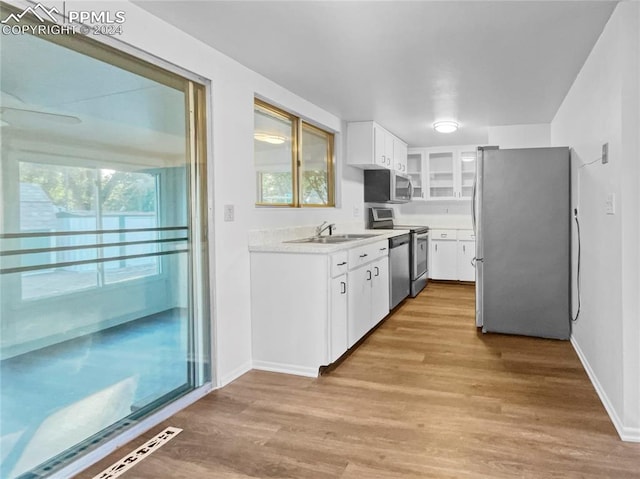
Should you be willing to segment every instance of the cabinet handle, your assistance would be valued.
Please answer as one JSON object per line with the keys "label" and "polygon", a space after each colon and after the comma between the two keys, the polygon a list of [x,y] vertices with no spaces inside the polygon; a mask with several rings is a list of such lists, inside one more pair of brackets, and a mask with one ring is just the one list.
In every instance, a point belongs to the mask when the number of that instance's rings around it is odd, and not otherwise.
{"label": "cabinet handle", "polygon": [[384,251],[388,248],[384,247],[386,248],[380,248],[380,251]]}
{"label": "cabinet handle", "polygon": [[346,284],[345,282],[341,282],[341,294],[346,294]]}
{"label": "cabinet handle", "polygon": [[361,258],[367,257],[369,255],[367,254],[366,253],[359,256]]}
{"label": "cabinet handle", "polygon": [[436,242],[435,247],[435,248],[436,253],[438,249],[438,245]]}
{"label": "cabinet handle", "polygon": [[369,270],[367,270],[368,276],[367,281],[368,279],[368,281],[372,279],[372,272]]}
{"label": "cabinet handle", "polygon": [[379,276],[379,269],[378,267],[374,267],[375,271],[376,271],[375,276]]}
{"label": "cabinet handle", "polygon": [[337,266],[343,266],[347,264],[347,262],[340,262],[342,263],[338,263]]}

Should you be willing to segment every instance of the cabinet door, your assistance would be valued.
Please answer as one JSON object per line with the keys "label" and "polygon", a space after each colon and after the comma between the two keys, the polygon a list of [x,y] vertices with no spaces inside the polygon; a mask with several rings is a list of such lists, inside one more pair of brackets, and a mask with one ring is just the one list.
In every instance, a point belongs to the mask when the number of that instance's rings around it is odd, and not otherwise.
{"label": "cabinet door", "polygon": [[371,327],[373,327],[381,320],[388,315],[390,309],[389,292],[389,271],[388,256],[385,256],[372,263],[373,278],[372,281],[372,310]]}
{"label": "cabinet door", "polygon": [[472,263],[472,261],[475,255],[475,241],[458,241],[458,258],[457,262],[458,274],[458,279],[461,281],[475,281],[475,268]]}
{"label": "cabinet door", "polygon": [[407,158],[407,173],[411,178],[413,189],[412,199],[424,199],[423,176],[423,153],[413,151],[408,153]]}
{"label": "cabinet door", "polygon": [[457,261],[457,241],[451,240],[434,240],[431,241],[431,278],[443,280],[458,280]]}
{"label": "cabinet door", "polygon": [[462,199],[471,199],[473,194],[473,187],[476,169],[476,150],[472,147],[460,149],[458,153],[459,169],[460,173],[459,178],[458,197]]}
{"label": "cabinet door", "polygon": [[407,174],[407,147],[405,143],[398,139],[394,137],[393,149],[394,161],[394,166],[395,170],[403,174]]}
{"label": "cabinet door", "polygon": [[435,150],[427,152],[427,168],[428,174],[427,199],[455,199],[457,194],[455,182],[456,176],[454,172],[455,158],[454,150]]}
{"label": "cabinet door", "polygon": [[331,280],[331,311],[329,333],[329,361],[334,363],[348,348],[348,334],[347,315],[348,311],[347,276],[348,275],[344,274]]}
{"label": "cabinet door", "polygon": [[386,166],[390,169],[394,169],[394,137],[390,133],[385,130],[385,162]]}
{"label": "cabinet door", "polygon": [[370,329],[372,309],[372,290],[371,283],[373,276],[371,269],[371,264],[368,264],[348,272],[348,348],[352,347]]}
{"label": "cabinet door", "polygon": [[387,163],[385,145],[387,133],[386,131],[377,125],[373,125],[374,145],[374,150],[375,164],[384,167],[388,167]]}

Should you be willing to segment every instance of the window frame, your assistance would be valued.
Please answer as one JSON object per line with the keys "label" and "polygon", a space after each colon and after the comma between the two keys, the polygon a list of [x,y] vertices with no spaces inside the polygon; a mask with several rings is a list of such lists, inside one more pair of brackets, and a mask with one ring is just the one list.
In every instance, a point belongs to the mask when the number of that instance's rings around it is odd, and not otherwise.
{"label": "window frame", "polygon": [[[288,203],[272,203],[258,201],[261,197],[262,177],[264,173],[256,170],[256,207],[297,208],[335,208],[335,192],[336,188],[335,167],[335,133],[322,128],[303,119],[287,111],[273,105],[255,96],[254,101],[254,117],[257,108],[280,119],[285,119],[292,122],[292,130],[291,147],[292,153],[291,164],[292,186],[292,201]],[[303,127],[308,128],[317,134],[327,137],[327,152],[326,156],[327,170],[327,203],[301,203],[302,181],[300,174],[302,167],[302,133]],[[255,148],[254,150],[254,168],[255,166]]]}

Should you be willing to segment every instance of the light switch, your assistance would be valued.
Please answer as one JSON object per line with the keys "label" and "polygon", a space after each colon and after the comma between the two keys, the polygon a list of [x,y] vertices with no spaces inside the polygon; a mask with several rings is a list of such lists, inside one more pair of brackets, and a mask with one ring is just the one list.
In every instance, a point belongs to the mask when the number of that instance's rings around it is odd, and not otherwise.
{"label": "light switch", "polygon": [[609,162],[608,147],[608,143],[604,143],[602,146],[602,153],[601,157],[602,161],[602,164],[606,164]]}
{"label": "light switch", "polygon": [[615,213],[615,194],[613,193],[608,193],[606,198],[605,205],[605,211],[607,215],[614,215]]}
{"label": "light switch", "polygon": [[224,205],[224,221],[227,222],[233,222],[234,220],[234,205]]}

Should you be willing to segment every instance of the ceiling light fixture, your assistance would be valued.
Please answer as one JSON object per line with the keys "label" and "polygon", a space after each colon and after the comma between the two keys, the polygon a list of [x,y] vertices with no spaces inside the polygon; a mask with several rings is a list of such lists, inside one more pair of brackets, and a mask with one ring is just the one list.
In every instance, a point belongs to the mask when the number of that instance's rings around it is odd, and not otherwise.
{"label": "ceiling light fixture", "polygon": [[285,143],[286,138],[283,136],[265,133],[256,132],[254,135],[254,139],[260,141],[276,145]]}
{"label": "ceiling light fixture", "polygon": [[433,128],[440,133],[451,133],[457,130],[459,126],[458,122],[454,121],[446,120],[448,121],[438,121],[433,124]]}

